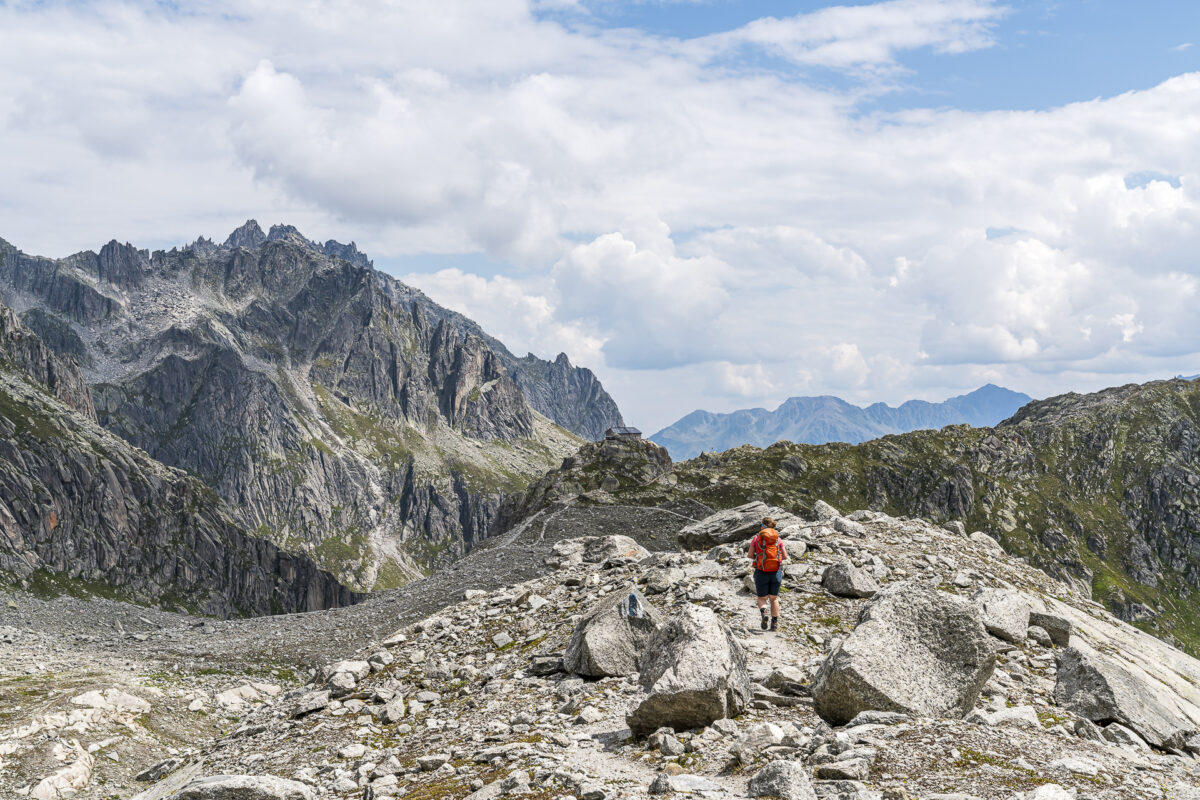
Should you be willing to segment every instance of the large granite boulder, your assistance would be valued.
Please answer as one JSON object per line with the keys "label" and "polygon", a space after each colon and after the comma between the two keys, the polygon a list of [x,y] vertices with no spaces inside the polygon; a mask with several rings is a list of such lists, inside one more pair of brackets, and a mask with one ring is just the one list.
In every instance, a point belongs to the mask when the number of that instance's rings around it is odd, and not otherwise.
{"label": "large granite boulder", "polygon": [[750,779],[747,789],[750,797],[771,797],[786,800],[816,800],[816,795],[809,777],[809,772],[801,762],[788,760],[770,762]]}
{"label": "large granite boulder", "polygon": [[862,598],[868,598],[874,596],[879,590],[879,585],[872,575],[865,571],[850,564],[835,564],[827,567],[822,576],[822,586],[833,595],[841,597]]}
{"label": "large granite boulder", "polygon": [[192,781],[180,790],[169,796],[166,800],[314,800],[315,796],[311,788],[300,782],[267,775],[218,775]]}
{"label": "large granite boulder", "polygon": [[1057,703],[1084,718],[1100,724],[1117,722],[1132,730],[1153,747],[1183,749],[1189,737],[1196,733],[1200,710],[1160,683],[1084,645],[1075,645],[1059,652],[1056,683],[1054,696]]}
{"label": "large granite boulder", "polygon": [[1024,641],[1030,624],[1030,603],[1018,592],[1006,589],[991,588],[982,590],[975,595],[974,599],[980,609],[982,621],[988,632],[994,636],[1010,643],[1020,643]]}
{"label": "large granite boulder", "polygon": [[831,725],[844,725],[862,711],[893,711],[928,717],[963,717],[972,707],[995,666],[995,652],[975,605],[917,581],[893,584],[878,593],[862,610],[856,629],[833,649],[820,668],[812,686],[816,712]]}
{"label": "large granite boulder", "polygon": [[623,535],[611,535],[607,536],[588,536],[569,539],[555,543],[552,548],[553,557],[556,566],[564,566],[601,563],[613,558],[628,558],[640,560],[649,556],[651,553],[630,537]]}
{"label": "large granite boulder", "polygon": [[634,736],[645,736],[664,726],[680,730],[705,726],[718,719],[736,716],[742,712],[751,697],[751,687],[744,653],[728,627],[711,609],[688,603],[666,622],[648,642],[641,666],[640,685],[647,695],[626,717]]}
{"label": "large granite boulder", "polygon": [[754,501],[737,507],[721,511],[683,528],[676,535],[679,546],[685,550],[708,550],[718,545],[734,542],[747,541],[762,528],[762,519],[769,516],[777,522],[776,528],[783,534],[785,529],[803,525],[804,521],[798,517],[781,509],[769,506],[760,501]]}
{"label": "large granite boulder", "polygon": [[608,597],[578,623],[563,657],[563,665],[568,672],[594,678],[629,675],[638,672],[641,659],[647,643],[659,627],[661,617],[640,591],[630,587]]}

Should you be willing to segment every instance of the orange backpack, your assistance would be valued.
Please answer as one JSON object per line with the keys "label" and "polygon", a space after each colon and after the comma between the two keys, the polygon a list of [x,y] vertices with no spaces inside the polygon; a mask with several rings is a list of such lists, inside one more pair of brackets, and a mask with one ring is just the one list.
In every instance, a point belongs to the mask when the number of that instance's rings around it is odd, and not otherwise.
{"label": "orange backpack", "polygon": [[765,572],[778,572],[781,566],[781,561],[779,557],[779,535],[777,531],[767,527],[758,533],[757,555],[755,561],[755,568]]}

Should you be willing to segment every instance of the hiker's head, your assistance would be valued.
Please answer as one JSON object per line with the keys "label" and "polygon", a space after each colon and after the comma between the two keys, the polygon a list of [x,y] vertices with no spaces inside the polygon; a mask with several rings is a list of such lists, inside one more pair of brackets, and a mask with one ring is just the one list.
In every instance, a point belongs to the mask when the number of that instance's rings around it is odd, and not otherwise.
{"label": "hiker's head", "polygon": [[762,525],[766,528],[775,528],[776,524],[775,520],[770,517],[764,517],[762,521]]}

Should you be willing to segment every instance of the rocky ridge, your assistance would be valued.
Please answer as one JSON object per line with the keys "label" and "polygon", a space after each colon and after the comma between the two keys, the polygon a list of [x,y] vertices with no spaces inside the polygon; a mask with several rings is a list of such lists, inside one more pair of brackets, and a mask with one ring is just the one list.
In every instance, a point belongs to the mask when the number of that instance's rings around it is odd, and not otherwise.
{"label": "rocky ridge", "polygon": [[789,398],[773,411],[759,408],[720,413],[697,410],[651,436],[652,440],[666,447],[676,460],[692,459],[704,452],[719,452],[746,444],[767,447],[781,440],[811,444],[838,442],[856,444],[886,435],[925,429],[936,429],[955,424],[990,427],[1011,416],[1032,398],[1024,394],[989,384],[973,391],[938,403],[910,400],[894,408],[880,402],[861,408],[834,396]]}
{"label": "rocky ridge", "polygon": [[86,388],[73,362],[54,355],[7,309],[0,306],[0,576],[52,590],[62,583],[77,589],[88,586],[142,601],[177,605],[220,616],[324,609],[353,602],[354,595],[309,559],[285,553],[269,541],[249,536],[234,523],[227,508],[209,489],[180,471],[167,468],[97,425]]}
{"label": "rocky ridge", "polygon": [[397,586],[435,565],[445,565],[491,533],[501,502],[577,448],[580,440],[561,425],[590,436],[621,417],[592,372],[572,367],[564,356],[552,363],[515,357],[473,323],[376,270],[353,244],[311,242],[289,225],[264,232],[251,220],[218,245],[203,238],[184,248],[152,252],[117,243],[59,260],[31,257],[0,240],[0,296],[57,351],[76,358],[90,387],[99,423],[158,460],[197,476],[227,501],[243,527],[292,551],[302,552],[357,589]]}
{"label": "rocky ridge", "polygon": [[615,491],[616,503],[656,505],[668,501],[694,500],[720,510],[758,499],[810,513],[819,498],[840,505],[922,517],[942,523],[958,522],[994,537],[1008,549],[1094,597],[1120,617],[1195,652],[1200,652],[1200,620],[1192,601],[1200,581],[1200,384],[1176,380],[1118,387],[1087,395],[1070,394],[1029,403],[1016,415],[991,429],[960,426],[888,436],[858,445],[807,445],[782,442],[762,450],[748,446],[671,465],[654,482]]}
{"label": "rocky ridge", "polygon": [[[44,786],[83,775],[76,797],[129,796],[144,775],[139,800],[222,797],[235,784],[251,797],[562,798],[609,800],[664,794],[889,800],[1196,798],[1200,663],[1116,618],[1077,591],[964,531],[865,510],[843,515],[828,504],[786,530],[793,561],[786,566],[783,625],[778,633],[762,633],[747,582],[749,567],[739,540],[705,551],[664,550],[617,505],[584,509],[569,503],[541,510],[515,536],[512,554],[524,557],[555,520],[576,513],[621,520],[624,533],[544,541],[539,574],[488,588],[468,577],[445,607],[326,655],[306,679],[286,676],[279,665],[258,665],[263,677],[248,676],[232,654],[218,655],[227,634],[251,625],[263,640],[307,636],[311,615],[207,623],[202,633],[184,619],[151,618],[112,648],[70,637],[47,638],[14,627],[0,637],[0,692],[13,692],[16,665],[29,665],[36,704],[0,718],[0,777],[29,796],[53,797]],[[916,635],[938,664],[957,664],[957,645],[934,625],[918,630],[903,621],[904,603],[883,614],[889,593],[921,591],[977,628],[990,658],[960,688],[963,704],[937,713],[887,708],[867,694],[853,720],[824,719],[820,699],[851,642],[857,659],[888,650],[889,637]],[[747,689],[733,707],[709,708],[704,719],[631,737],[630,722],[652,700],[669,713],[695,707],[690,693],[673,702],[657,678],[661,667],[594,680],[567,674],[563,657],[571,640],[601,606],[628,594],[633,586],[661,618],[660,637],[644,646],[658,662],[685,664],[689,643],[726,636],[732,659],[674,672],[707,686],[710,678]],[[113,676],[54,681],[64,687],[43,698],[31,657],[61,665],[91,647],[136,661],[164,658],[177,664],[166,679],[144,675],[150,664]],[[903,704],[925,691],[903,652],[871,673],[849,669]],[[877,598],[845,597],[825,589],[824,575],[839,565],[865,571],[882,587]],[[166,751],[166,730],[190,720],[222,730],[215,738]],[[383,622],[384,593],[359,606],[329,612],[351,630],[368,615]],[[113,705],[74,729],[58,709],[92,702]],[[1022,615],[1026,628],[1016,643],[983,631]],[[128,728],[117,707],[141,699],[151,708]],[[209,652],[206,676],[178,653],[193,646]],[[486,553],[481,550],[461,562],[464,578]],[[489,580],[504,581],[505,559],[498,560]]]}

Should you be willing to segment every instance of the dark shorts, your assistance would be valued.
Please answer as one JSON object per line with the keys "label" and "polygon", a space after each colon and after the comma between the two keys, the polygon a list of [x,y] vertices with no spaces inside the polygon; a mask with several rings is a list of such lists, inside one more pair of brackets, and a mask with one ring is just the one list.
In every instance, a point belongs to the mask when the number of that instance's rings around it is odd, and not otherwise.
{"label": "dark shorts", "polygon": [[757,597],[775,596],[779,595],[782,578],[782,570],[774,572],[767,572],[756,569],[754,573],[754,580]]}

